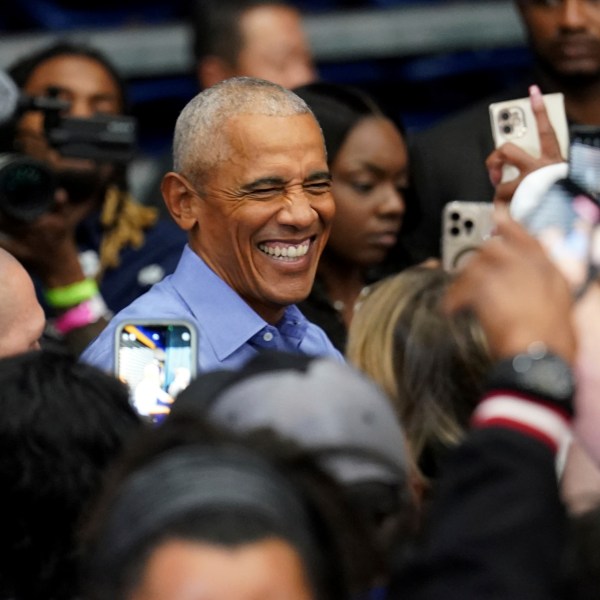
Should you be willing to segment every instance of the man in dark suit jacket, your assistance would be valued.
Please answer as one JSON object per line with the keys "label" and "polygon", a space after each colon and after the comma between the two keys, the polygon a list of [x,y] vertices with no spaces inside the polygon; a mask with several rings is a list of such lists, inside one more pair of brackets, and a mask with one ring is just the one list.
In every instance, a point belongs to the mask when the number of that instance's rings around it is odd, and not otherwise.
{"label": "man in dark suit jacket", "polygon": [[440,256],[441,213],[445,204],[451,200],[492,201],[494,193],[484,162],[493,149],[488,109],[489,102],[527,96],[527,85],[537,83],[544,93],[559,92],[564,93],[567,116],[571,122],[600,125],[600,4],[586,0],[515,0],[528,36],[529,45],[535,60],[535,71],[531,76],[531,80],[486,100],[415,136],[411,141],[411,170],[420,220],[415,230],[405,237],[404,243],[410,250],[414,262],[433,256]]}

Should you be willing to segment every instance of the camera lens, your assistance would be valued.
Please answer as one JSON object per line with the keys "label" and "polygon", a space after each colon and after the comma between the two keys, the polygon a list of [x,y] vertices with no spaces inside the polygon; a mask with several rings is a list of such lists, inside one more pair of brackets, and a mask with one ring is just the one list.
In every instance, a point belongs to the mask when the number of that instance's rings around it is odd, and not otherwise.
{"label": "camera lens", "polygon": [[28,157],[14,154],[0,154],[0,210],[8,216],[20,221],[31,222],[49,210],[54,201],[55,182],[53,172],[41,162]]}
{"label": "camera lens", "polygon": [[512,132],[512,128],[510,125],[506,125],[502,127],[502,130],[504,134],[509,134]]}

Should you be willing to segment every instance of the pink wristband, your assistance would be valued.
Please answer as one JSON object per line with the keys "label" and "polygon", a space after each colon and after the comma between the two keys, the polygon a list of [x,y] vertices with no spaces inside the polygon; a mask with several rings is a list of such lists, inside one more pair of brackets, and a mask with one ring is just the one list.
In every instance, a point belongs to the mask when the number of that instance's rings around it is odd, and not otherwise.
{"label": "pink wristband", "polygon": [[108,316],[108,308],[99,294],[92,298],[81,303],[67,311],[55,320],[54,325],[58,332],[64,335],[75,329],[94,323],[104,316]]}

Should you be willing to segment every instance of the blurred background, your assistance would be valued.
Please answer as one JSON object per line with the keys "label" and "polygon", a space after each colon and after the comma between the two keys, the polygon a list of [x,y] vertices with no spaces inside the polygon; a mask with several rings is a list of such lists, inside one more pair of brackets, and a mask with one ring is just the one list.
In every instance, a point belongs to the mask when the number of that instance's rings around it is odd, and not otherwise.
{"label": "blurred background", "polygon": [[[358,85],[373,94],[390,116],[402,120],[410,132],[429,126],[444,116],[519,80],[527,68],[530,58],[524,43],[524,34],[511,0],[294,0],[293,4],[303,11],[306,30],[315,55],[320,76],[323,80]],[[0,9],[0,68],[4,68],[23,54],[56,38],[69,38],[88,42],[105,52],[129,82],[133,113],[139,119],[141,151],[147,155],[157,155],[170,145],[173,124],[181,108],[198,90],[194,74],[189,23],[189,3],[185,0],[88,0],[84,2],[73,0],[4,0]]]}

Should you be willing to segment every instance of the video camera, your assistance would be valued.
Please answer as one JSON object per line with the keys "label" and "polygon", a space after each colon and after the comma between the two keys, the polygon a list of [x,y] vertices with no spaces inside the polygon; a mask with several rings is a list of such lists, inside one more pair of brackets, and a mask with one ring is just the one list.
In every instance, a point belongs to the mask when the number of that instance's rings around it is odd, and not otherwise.
{"label": "video camera", "polygon": [[[70,104],[52,96],[32,97],[21,94],[12,80],[6,73],[0,71],[0,125],[16,120],[25,112],[33,110],[44,112],[44,134],[49,145],[54,148],[63,156],[116,164],[129,162],[136,154],[137,122],[133,117],[98,114],[88,118],[67,117],[62,114]],[[50,210],[53,204],[57,181],[56,175],[46,163],[22,154],[12,153],[0,154],[0,211],[17,221],[31,222]]]}

